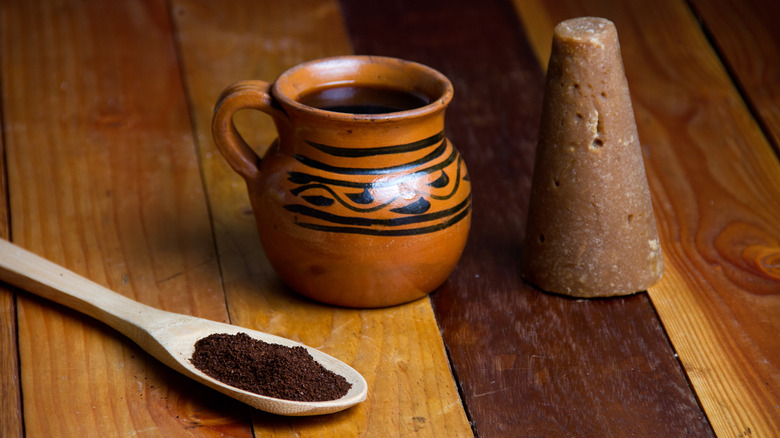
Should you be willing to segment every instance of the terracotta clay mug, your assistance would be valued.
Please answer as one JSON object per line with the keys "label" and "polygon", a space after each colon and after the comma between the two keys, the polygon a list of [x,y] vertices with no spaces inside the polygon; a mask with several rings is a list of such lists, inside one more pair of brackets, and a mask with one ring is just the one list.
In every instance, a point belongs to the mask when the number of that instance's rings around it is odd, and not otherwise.
{"label": "terracotta clay mug", "polygon": [[[234,170],[245,178],[264,251],[281,280],[300,294],[325,303],[351,307],[379,307],[403,303],[425,296],[444,282],[457,264],[466,243],[471,217],[471,184],[463,158],[444,135],[444,114],[454,92],[447,77],[425,65],[386,57],[346,56],[316,60],[293,67],[272,83],[255,80],[238,82],[228,87],[217,101],[212,127],[216,145]],[[260,158],[235,129],[232,117],[240,109],[257,109],[273,117],[279,137]]]}

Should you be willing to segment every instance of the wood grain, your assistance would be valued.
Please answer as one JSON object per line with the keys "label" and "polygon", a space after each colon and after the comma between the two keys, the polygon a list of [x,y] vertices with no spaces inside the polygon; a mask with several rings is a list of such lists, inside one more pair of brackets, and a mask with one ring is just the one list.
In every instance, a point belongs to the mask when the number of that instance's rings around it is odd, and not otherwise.
{"label": "wood grain", "polygon": [[[667,269],[663,280],[648,292],[716,433],[722,436],[776,436],[780,434],[780,350],[776,344],[780,327],[780,275],[776,267],[780,252],[780,164],[692,13],[684,2],[662,1],[651,4],[604,1],[516,2],[516,6],[524,17],[550,17],[548,22],[526,21],[534,41],[545,41],[555,23],[570,16],[597,15],[613,19],[618,29],[653,196]],[[763,71],[775,71],[778,61],[760,45],[741,45],[745,58],[775,64]],[[721,17],[740,16],[735,5],[721,4],[715,7]],[[727,65],[741,64],[725,51]],[[731,44],[732,34],[723,34],[724,44]],[[548,48],[536,48],[542,61]]]}
{"label": "wood grain", "polygon": [[3,402],[0,406],[0,416],[3,420],[0,425],[0,436],[11,438],[23,436],[23,424],[21,394],[20,375],[17,346],[15,295],[11,289],[5,286],[0,289],[0,398]]}
{"label": "wood grain", "polygon": [[[778,159],[777,29],[771,22],[778,6],[765,0],[700,2],[676,0],[638,2],[563,0],[406,1],[364,2],[349,0],[234,1],[164,0],[98,2],[47,0],[38,2],[0,2],[0,77],[4,150],[0,157],[0,235],[121,293],[154,306],[256,328],[300,340],[348,362],[364,374],[373,388],[366,403],[339,415],[293,420],[256,412],[174,374],[107,327],[22,292],[0,291],[0,434],[4,436],[333,436],[376,435],[467,436],[474,430],[482,436],[712,436],[697,397],[719,436],[780,436],[780,350],[777,346],[780,280],[780,166]],[[355,52],[399,56],[432,65],[452,77],[457,93],[448,113],[448,134],[468,161],[474,184],[474,226],[466,254],[450,281],[429,299],[389,309],[362,311],[329,308],[300,298],[279,284],[260,251],[245,188],[212,147],[208,123],[216,96],[230,81],[251,78],[271,80],[286,68],[311,58]],[[602,15],[617,22],[668,268],[664,279],[647,293],[614,300],[574,300],[535,291],[520,279],[515,264],[520,254],[542,84],[554,23],[578,15]],[[239,115],[238,125],[253,145],[267,145],[275,135],[267,117],[249,112]],[[448,366],[435,313],[463,393],[462,403]]]}
{"label": "wood grain", "polygon": [[[118,292],[155,307],[225,321],[227,317],[212,236],[166,5],[164,1],[46,2],[3,2],[2,43],[2,89],[13,241],[18,244]],[[107,327],[62,308],[26,295],[19,295],[18,344],[21,359],[25,431],[28,436],[251,435],[247,408],[172,372]]]}
{"label": "wood grain", "polygon": [[[236,80],[257,79],[272,81],[286,69],[309,59],[352,53],[352,47],[345,30],[338,1],[243,1],[215,2],[192,0],[176,0],[173,7],[202,168],[211,209],[232,323],[291,338],[320,349],[348,363],[364,375],[369,385],[368,400],[355,408],[328,417],[281,419],[261,414],[253,415],[256,434],[264,436],[302,435],[307,436],[471,436],[472,432],[459,397],[430,303],[427,298],[405,305],[375,310],[355,310],[334,308],[303,299],[281,285],[271,270],[262,251],[243,181],[228,166],[211,141],[210,122],[214,104],[223,88]],[[237,120],[239,130],[260,152],[277,136],[268,116],[249,111]]]}
{"label": "wood grain", "polygon": [[780,61],[780,29],[777,25],[777,19],[780,15],[780,2],[769,0],[725,0],[707,1],[695,0],[691,3],[697,15],[703,22],[706,31],[716,49],[722,55],[724,64],[733,77],[743,96],[775,149],[776,153],[780,153]]}
{"label": "wood grain", "polygon": [[[23,436],[23,425],[20,378],[17,344],[15,293],[9,288],[0,284],[0,400],[3,400],[0,404],[0,436],[10,438]],[[7,194],[7,184],[3,135],[3,129],[0,125],[0,238],[8,240],[9,236],[9,214]],[[4,14],[0,8],[0,22],[1,24]],[[0,120],[2,120],[2,111],[0,107]]]}
{"label": "wood grain", "polygon": [[462,2],[391,2],[378,5],[355,0],[343,2],[353,44],[357,52],[385,54],[418,60],[437,68],[449,76],[455,85],[455,98],[448,112],[448,135],[467,160],[474,189],[474,212],[471,238],[460,265],[448,283],[431,297],[475,429],[480,436],[707,436],[713,435],[690,389],[646,294],[607,300],[576,300],[540,292],[523,282],[516,267],[521,252],[538,123],[543,78],[537,60],[525,42],[523,31],[511,3],[502,1]]}

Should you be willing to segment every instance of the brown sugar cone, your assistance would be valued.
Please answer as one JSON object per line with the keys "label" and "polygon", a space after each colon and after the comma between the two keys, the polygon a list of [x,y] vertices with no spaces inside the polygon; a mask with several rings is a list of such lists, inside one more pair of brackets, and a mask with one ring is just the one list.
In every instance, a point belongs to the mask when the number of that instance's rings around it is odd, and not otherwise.
{"label": "brown sugar cone", "polygon": [[615,27],[611,21],[602,18],[584,17],[561,22],[555,27],[552,51],[547,74],[521,270],[526,279],[545,291],[580,297],[598,297],[630,294],[644,290],[661,278],[663,262],[638,135]]}

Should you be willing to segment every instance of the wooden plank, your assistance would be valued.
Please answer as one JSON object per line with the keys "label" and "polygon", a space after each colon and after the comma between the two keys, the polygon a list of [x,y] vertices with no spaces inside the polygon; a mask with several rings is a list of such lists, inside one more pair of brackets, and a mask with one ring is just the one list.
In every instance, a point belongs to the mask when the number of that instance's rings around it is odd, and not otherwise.
{"label": "wooden plank", "polygon": [[[156,307],[226,321],[227,316],[217,262],[165,1],[2,2],[2,84],[13,241],[20,245],[120,293]],[[25,432],[30,436],[57,436],[210,435],[251,436],[247,408],[169,370],[110,329],[73,312],[28,295],[20,294],[18,310]]]}
{"label": "wooden plank", "polygon": [[[230,169],[213,144],[210,131],[211,114],[219,93],[232,82],[243,79],[273,80],[286,69],[308,59],[353,53],[345,31],[338,2],[313,0],[279,1],[243,0],[217,3],[204,0],[174,0],[173,7],[199,152],[210,204],[232,323],[291,338],[320,349],[350,364],[364,375],[370,386],[367,401],[351,410],[325,417],[311,418],[280,418],[259,414],[253,416],[256,436],[304,436],[471,436],[472,432],[459,398],[429,300],[423,299],[406,305],[374,310],[350,310],[321,305],[302,298],[283,287],[271,270],[259,244],[256,228],[243,181]],[[248,113],[238,115],[237,126],[251,144],[262,150],[277,136],[267,115]]]}
{"label": "wooden plank", "polygon": [[448,113],[448,135],[465,156],[474,186],[474,217],[470,241],[461,263],[449,282],[431,297],[476,433],[486,436],[677,436],[688,434],[705,437],[712,434],[684,376],[646,294],[610,300],[576,300],[540,292],[523,282],[516,268],[522,244],[544,76],[527,44],[511,3],[499,1],[386,2],[381,5],[357,0],[343,2],[353,43],[357,52],[386,54],[420,61],[438,68],[453,80],[456,95]]}
{"label": "wooden plank", "polygon": [[[648,292],[716,433],[722,436],[780,436],[780,350],[776,341],[780,328],[780,275],[776,266],[780,251],[780,164],[686,3],[671,0],[652,3],[607,1],[514,2],[523,16],[536,18],[526,22],[535,42],[547,40],[555,23],[570,16],[602,15],[615,21],[618,29],[653,196],[666,264],[665,278]],[[739,14],[732,6],[712,7],[726,21]],[[542,61],[550,49],[537,48]],[[749,56],[762,58],[771,54],[760,53]]]}
{"label": "wooden plank", "polygon": [[[23,430],[20,376],[17,345],[15,294],[10,288],[0,285],[0,400],[3,400],[0,404],[0,436],[10,438],[23,436]],[[9,217],[7,193],[7,177],[3,136],[3,129],[0,125],[0,238],[9,239]],[[0,22],[2,22],[3,9],[0,9]],[[2,110],[0,106],[0,120],[2,120]]]}
{"label": "wooden plank", "polygon": [[776,152],[780,154],[780,29],[777,25],[777,20],[780,15],[780,2],[772,0],[725,0],[707,1],[695,0],[690,3],[702,21],[708,34],[723,59],[724,63],[734,77],[742,93],[774,147]]}
{"label": "wooden plank", "polygon": [[15,294],[8,287],[1,287],[0,292],[0,398],[3,402],[0,406],[0,416],[3,420],[0,424],[0,436],[7,437],[23,437],[23,427],[20,376],[18,361],[16,322]]}

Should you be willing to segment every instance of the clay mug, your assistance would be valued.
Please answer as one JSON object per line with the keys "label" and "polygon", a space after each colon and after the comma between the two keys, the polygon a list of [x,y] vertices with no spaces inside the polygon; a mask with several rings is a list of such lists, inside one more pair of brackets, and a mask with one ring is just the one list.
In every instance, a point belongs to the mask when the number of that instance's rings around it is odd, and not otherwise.
{"label": "clay mug", "polygon": [[[416,63],[392,58],[368,56],[345,56],[315,60],[295,66],[270,83],[258,80],[241,81],[229,86],[217,101],[212,127],[215,143],[231,167],[245,178],[262,245],[273,268],[285,284],[304,296],[333,305],[367,308],[395,305],[423,297],[442,284],[455,267],[466,243],[471,217],[471,185],[464,160],[444,134],[445,110],[454,95],[450,81],[435,69]],[[279,136],[260,158],[235,129],[232,117],[240,109],[256,109],[271,116]]]}

